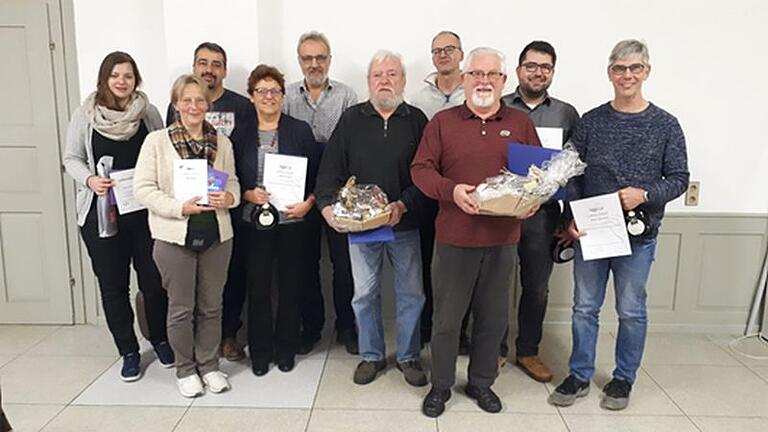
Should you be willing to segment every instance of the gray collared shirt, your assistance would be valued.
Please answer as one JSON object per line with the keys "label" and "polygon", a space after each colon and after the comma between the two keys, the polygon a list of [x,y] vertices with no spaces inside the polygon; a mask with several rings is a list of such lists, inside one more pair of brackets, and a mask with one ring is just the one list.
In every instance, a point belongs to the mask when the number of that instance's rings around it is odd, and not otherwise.
{"label": "gray collared shirt", "polygon": [[547,95],[546,99],[541,104],[531,109],[523,100],[516,89],[514,92],[503,97],[502,100],[506,105],[524,112],[528,114],[536,127],[563,128],[563,144],[569,140],[579,120],[579,115],[576,109],[572,105]]}
{"label": "gray collared shirt", "polygon": [[430,120],[438,111],[460,105],[465,102],[465,93],[462,85],[459,85],[452,93],[447,95],[438,88],[436,83],[437,73],[433,72],[424,79],[425,84],[414,96],[411,103],[422,110]]}
{"label": "gray collared shirt", "polygon": [[312,98],[303,80],[287,85],[283,108],[283,112],[293,117],[306,122],[310,125],[315,138],[319,143],[327,143],[342,113],[349,107],[356,104],[358,100],[357,94],[352,88],[342,83],[329,79],[328,86],[322,91],[316,103]]}

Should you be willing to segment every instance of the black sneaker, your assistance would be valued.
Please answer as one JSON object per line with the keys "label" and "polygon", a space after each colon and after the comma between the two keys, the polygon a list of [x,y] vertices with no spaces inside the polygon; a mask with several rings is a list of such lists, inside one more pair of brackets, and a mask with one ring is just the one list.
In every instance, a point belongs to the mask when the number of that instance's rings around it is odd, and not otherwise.
{"label": "black sneaker", "polygon": [[130,382],[138,380],[141,376],[140,359],[140,355],[137,351],[123,356],[123,364],[120,376],[122,380],[126,382]]}
{"label": "black sneaker", "polygon": [[310,353],[313,349],[316,343],[321,339],[321,335],[314,335],[302,334],[300,343],[296,353],[301,355],[305,355]]}
{"label": "black sneaker", "polygon": [[173,351],[167,341],[163,341],[154,346],[154,350],[156,354],[157,358],[161,365],[165,368],[170,368],[174,366],[175,360],[175,356]]}
{"label": "black sneaker", "polygon": [[376,377],[378,373],[386,368],[386,360],[374,361],[370,361],[364,360],[358,364],[354,374],[353,380],[355,384],[363,385],[371,383]]}
{"label": "black sneaker", "polygon": [[469,355],[469,354],[471,350],[471,344],[469,338],[466,334],[462,333],[463,334],[460,334],[458,354],[464,356]]}
{"label": "black sneaker", "polygon": [[502,405],[498,396],[489,388],[480,387],[469,383],[465,388],[465,392],[468,397],[476,400],[479,407],[483,410],[489,413],[497,413],[501,411]]}
{"label": "black sneaker", "polygon": [[411,361],[398,362],[396,366],[403,374],[406,382],[415,387],[421,387],[427,385],[427,378],[425,373],[419,360],[409,360]]}
{"label": "black sneaker", "polygon": [[337,342],[343,344],[346,350],[350,354],[355,355],[359,355],[358,342],[358,336],[357,332],[354,327],[350,329],[344,330],[339,331],[337,335]]}
{"label": "black sneaker", "polygon": [[441,415],[445,409],[445,404],[451,397],[451,389],[440,389],[433,387],[426,396],[422,405],[422,412],[426,417],[435,418]]}
{"label": "black sneaker", "polygon": [[614,378],[603,388],[604,395],[600,403],[601,408],[615,411],[624,409],[628,406],[630,393],[633,385],[627,381]]}
{"label": "black sneaker", "polygon": [[577,398],[586,396],[589,392],[590,387],[589,382],[584,382],[579,380],[571,374],[549,395],[548,400],[549,403],[556,406],[565,407],[572,405]]}

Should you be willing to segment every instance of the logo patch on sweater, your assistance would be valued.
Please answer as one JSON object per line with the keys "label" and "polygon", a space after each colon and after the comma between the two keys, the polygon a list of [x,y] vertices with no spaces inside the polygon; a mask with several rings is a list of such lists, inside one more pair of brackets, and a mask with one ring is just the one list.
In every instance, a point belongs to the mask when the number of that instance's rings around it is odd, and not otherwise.
{"label": "logo patch on sweater", "polygon": [[508,130],[504,129],[500,131],[499,134],[502,137],[509,137],[511,134],[512,133]]}

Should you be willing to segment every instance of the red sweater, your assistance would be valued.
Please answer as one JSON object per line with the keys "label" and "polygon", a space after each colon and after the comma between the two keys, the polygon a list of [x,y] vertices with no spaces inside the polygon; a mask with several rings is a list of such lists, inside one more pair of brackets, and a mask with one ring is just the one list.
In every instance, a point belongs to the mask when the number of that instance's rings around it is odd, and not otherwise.
{"label": "red sweater", "polygon": [[453,188],[458,184],[478,185],[488,177],[496,175],[507,165],[508,143],[513,142],[541,146],[533,123],[526,114],[502,104],[498,112],[485,120],[480,119],[464,105],[438,112],[426,126],[419,147],[411,165],[412,180],[423,193],[439,202],[439,211],[436,222],[436,239],[440,242],[459,247],[485,247],[516,244],[520,236],[520,220],[516,218],[467,214],[457,207],[453,200]]}

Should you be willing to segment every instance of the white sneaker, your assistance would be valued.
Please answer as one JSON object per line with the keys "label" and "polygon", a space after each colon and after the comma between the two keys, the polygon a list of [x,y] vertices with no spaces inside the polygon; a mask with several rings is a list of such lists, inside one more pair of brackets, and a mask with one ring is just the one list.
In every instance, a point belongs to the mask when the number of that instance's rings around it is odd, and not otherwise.
{"label": "white sneaker", "polygon": [[228,376],[224,373],[220,371],[212,371],[202,376],[202,379],[211,392],[216,393],[220,393],[227,390],[231,388],[230,384],[228,381]]}
{"label": "white sneaker", "polygon": [[177,379],[177,384],[180,394],[185,397],[189,398],[193,398],[202,395],[204,392],[203,384],[197,374],[195,374],[182,378]]}

